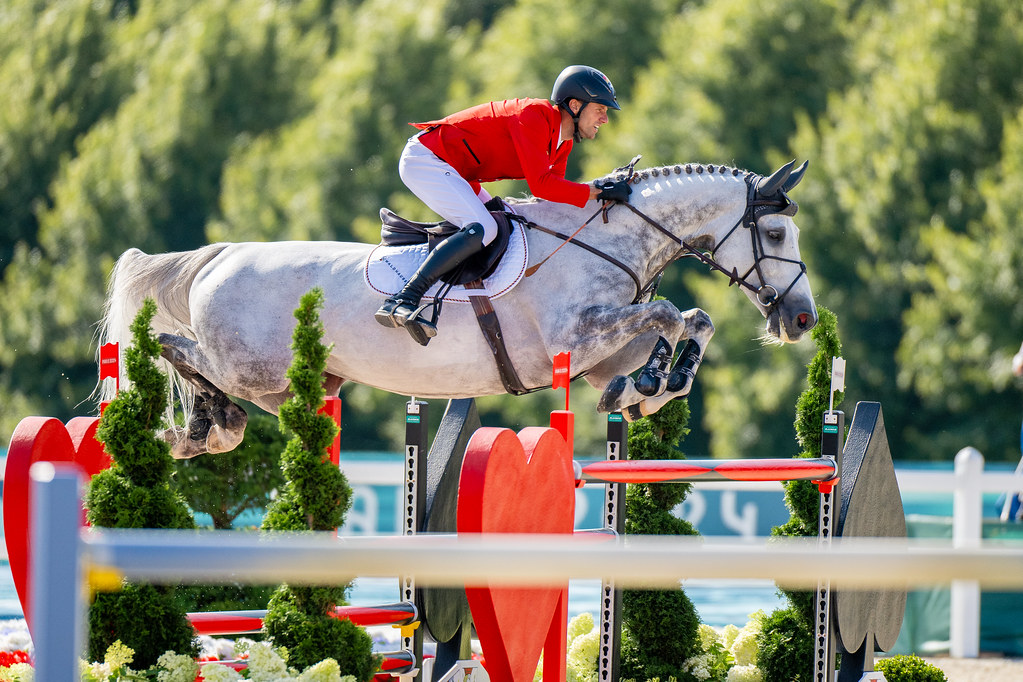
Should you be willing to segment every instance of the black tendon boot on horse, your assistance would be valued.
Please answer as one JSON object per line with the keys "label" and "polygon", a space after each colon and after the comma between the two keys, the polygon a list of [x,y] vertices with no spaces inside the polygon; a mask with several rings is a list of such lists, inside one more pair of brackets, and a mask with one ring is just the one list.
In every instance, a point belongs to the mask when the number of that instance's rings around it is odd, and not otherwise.
{"label": "black tendon boot on horse", "polygon": [[470,223],[440,243],[430,254],[402,290],[385,301],[375,314],[375,319],[382,325],[388,327],[403,326],[417,343],[426,346],[437,333],[436,325],[421,316],[425,306],[420,305],[421,298],[437,280],[483,248],[483,227],[478,223]]}

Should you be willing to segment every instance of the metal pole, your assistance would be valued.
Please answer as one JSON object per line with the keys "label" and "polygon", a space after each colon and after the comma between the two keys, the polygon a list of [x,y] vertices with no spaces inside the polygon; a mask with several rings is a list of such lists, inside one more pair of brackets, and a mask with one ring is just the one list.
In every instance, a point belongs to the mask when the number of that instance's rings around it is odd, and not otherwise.
{"label": "metal pole", "polygon": [[[598,682],[612,682],[619,679],[623,590],[615,585],[614,580],[605,578],[602,582],[602,591],[600,615],[600,647],[598,651]],[[623,537],[625,528],[625,492],[626,484],[609,482],[605,487],[604,526]],[[628,425],[619,411],[608,415],[607,427],[606,456],[607,461],[628,461]]]}
{"label": "metal pole", "polygon": [[[419,533],[425,521],[426,501],[426,466],[428,450],[428,402],[417,401],[413,396],[406,405],[406,423],[404,452],[405,466],[405,476],[403,484],[403,535],[410,536]],[[422,670],[424,631],[419,622],[401,628],[401,650],[413,656],[414,679],[423,680]],[[401,576],[401,600],[414,604],[417,600],[415,578],[408,574]]]}
{"label": "metal pole", "polygon": [[35,651],[35,679],[39,682],[60,682],[79,679],[78,663],[84,639],[84,616],[81,548],[79,540],[80,496],[81,477],[78,467],[69,463],[38,462],[31,467],[32,495],[30,568],[31,572],[31,605]]}

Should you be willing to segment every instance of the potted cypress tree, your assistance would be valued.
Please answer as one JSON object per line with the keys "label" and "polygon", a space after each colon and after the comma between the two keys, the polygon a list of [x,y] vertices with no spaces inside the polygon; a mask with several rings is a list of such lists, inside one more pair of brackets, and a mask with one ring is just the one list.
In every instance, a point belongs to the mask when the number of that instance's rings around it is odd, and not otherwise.
{"label": "potted cypress tree", "polygon": [[[303,296],[295,313],[297,323],[293,335],[293,362],[287,373],[293,395],[279,410],[280,426],[293,434],[286,447],[281,460],[286,482],[268,509],[262,525],[264,530],[287,531],[334,531],[341,526],[351,503],[351,490],[343,473],[331,463],[326,453],[337,432],[337,426],[329,416],[317,413],[324,403],[323,375],[329,350],[322,343],[323,327],[317,312],[323,304],[323,291],[317,287]],[[350,584],[318,587],[283,584],[272,595],[264,622],[264,630],[276,646],[288,649],[289,665],[304,668],[329,657],[338,661],[342,674],[352,675],[361,681],[370,680],[378,665],[372,653],[372,643],[365,631],[348,621],[333,617],[334,606],[343,604]]]}
{"label": "potted cypress tree", "polygon": [[[121,391],[105,410],[97,434],[114,462],[110,468],[93,476],[85,497],[88,522],[96,527],[182,529],[195,527],[185,501],[169,487],[172,467],[169,445],[155,435],[165,426],[163,417],[167,398],[167,378],[154,363],[162,348],[149,329],[157,308],[153,299],[147,299],[131,326],[133,342],[124,352],[125,370],[131,386]],[[153,666],[164,652],[171,650],[184,654],[198,655],[198,647],[193,628],[175,598],[174,588],[125,582],[119,592],[98,594],[89,609],[88,654],[91,660],[101,660],[110,645],[118,639],[135,651],[134,662],[141,667]]]}

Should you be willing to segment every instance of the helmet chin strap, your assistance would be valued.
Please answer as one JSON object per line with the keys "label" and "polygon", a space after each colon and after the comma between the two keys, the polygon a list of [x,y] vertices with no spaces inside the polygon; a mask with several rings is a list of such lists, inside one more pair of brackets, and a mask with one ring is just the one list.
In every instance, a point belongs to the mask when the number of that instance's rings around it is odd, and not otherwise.
{"label": "helmet chin strap", "polygon": [[582,141],[578,128],[580,116],[583,110],[589,103],[581,100],[576,100],[582,102],[577,113],[573,113],[570,106],[568,106],[566,102],[566,107],[572,118],[573,122],[573,141],[577,143]]}

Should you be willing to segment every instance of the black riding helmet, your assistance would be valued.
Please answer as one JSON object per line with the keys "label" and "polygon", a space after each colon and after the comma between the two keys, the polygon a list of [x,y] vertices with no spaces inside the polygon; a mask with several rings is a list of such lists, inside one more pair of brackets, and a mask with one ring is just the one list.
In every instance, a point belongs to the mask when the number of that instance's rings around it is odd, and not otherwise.
{"label": "black riding helmet", "polygon": [[[572,65],[564,69],[556,79],[550,99],[561,108],[571,114],[575,125],[574,140],[579,141],[577,129],[579,116],[586,105],[591,102],[604,105],[615,110],[621,110],[616,98],[614,87],[606,76],[597,69],[583,65]],[[568,105],[568,99],[582,100],[583,104],[578,113],[573,113]]]}

